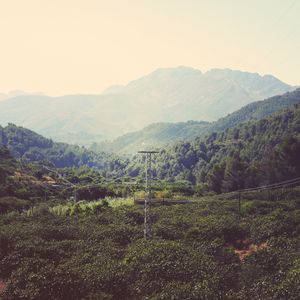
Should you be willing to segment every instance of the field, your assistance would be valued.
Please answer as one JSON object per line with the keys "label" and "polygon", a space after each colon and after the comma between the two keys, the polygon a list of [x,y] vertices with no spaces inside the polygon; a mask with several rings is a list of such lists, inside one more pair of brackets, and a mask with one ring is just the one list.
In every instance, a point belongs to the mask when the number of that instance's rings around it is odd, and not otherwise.
{"label": "field", "polygon": [[111,199],[88,203],[52,205],[44,204],[23,212],[11,211],[0,216],[0,267],[1,297],[8,300],[25,299],[299,299],[300,288],[300,201],[298,197],[277,201],[242,199],[240,213],[237,201],[229,195],[219,195],[196,200],[191,204],[153,207],[151,214],[153,238],[146,242],[143,238],[143,206],[133,205],[132,199],[118,200]]}

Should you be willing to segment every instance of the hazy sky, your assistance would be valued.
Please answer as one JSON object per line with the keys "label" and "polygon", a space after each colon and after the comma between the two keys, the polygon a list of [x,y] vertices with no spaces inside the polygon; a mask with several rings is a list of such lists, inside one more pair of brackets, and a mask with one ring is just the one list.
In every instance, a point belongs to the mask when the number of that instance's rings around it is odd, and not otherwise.
{"label": "hazy sky", "polygon": [[115,84],[124,84],[150,72],[159,67],[174,67],[180,65],[190,66],[204,71],[213,68],[228,68],[245,70],[262,74],[272,74],[289,84],[300,84],[300,0],[0,0],[0,93],[15,89],[22,89],[28,91],[41,91],[50,95],[58,95],[72,93],[98,93],[108,86]]}

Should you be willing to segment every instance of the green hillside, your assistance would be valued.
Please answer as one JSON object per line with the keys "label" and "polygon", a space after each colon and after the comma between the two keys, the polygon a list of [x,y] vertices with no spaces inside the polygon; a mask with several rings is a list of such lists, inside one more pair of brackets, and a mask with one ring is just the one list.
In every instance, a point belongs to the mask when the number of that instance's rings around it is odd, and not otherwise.
{"label": "green hillside", "polygon": [[95,151],[103,151],[120,153],[125,154],[130,154],[135,153],[139,150],[165,146],[167,144],[171,144],[177,141],[184,140],[189,140],[198,136],[201,132],[205,132],[211,123],[206,122],[188,121],[189,122],[169,123],[158,123],[152,124],[139,131],[134,132],[123,135],[111,142],[104,142],[97,144],[92,145],[91,149]]}
{"label": "green hillside", "polygon": [[[299,169],[299,149],[300,113],[299,104],[292,108],[258,121],[253,120],[225,130],[220,132],[214,132],[204,137],[199,137],[190,141],[178,142],[174,145],[163,148],[155,158],[153,165],[153,176],[159,179],[170,181],[186,181],[200,186],[205,190],[211,190],[217,192],[228,191],[265,184],[300,176]],[[76,168],[85,166],[99,170],[103,176],[108,178],[128,176],[142,178],[144,174],[144,163],[142,155],[137,155],[130,159],[123,159],[113,154],[109,154],[104,152],[96,153],[83,147],[54,142],[26,129],[11,124],[1,130],[1,141],[11,152],[16,157],[31,162],[51,163],[54,167],[63,168]],[[191,122],[190,126],[198,126],[198,123]],[[166,130],[166,137],[171,132]]]}
{"label": "green hillside", "polygon": [[126,154],[135,154],[138,150],[143,149],[160,148],[181,141],[189,141],[197,137],[204,137],[208,134],[214,132],[219,132],[231,127],[253,120],[259,120],[283,109],[291,107],[295,104],[300,103],[300,89],[295,90],[295,91],[269,98],[262,101],[258,101],[247,105],[231,114],[212,123],[206,122],[198,122],[194,121],[174,123],[158,123],[152,124],[139,131],[134,132],[123,135],[110,142],[103,142],[99,144],[92,144],[94,145],[90,148],[95,151],[105,151]]}
{"label": "green hillside", "polygon": [[[205,138],[198,138],[190,142],[181,142],[162,150],[156,155],[153,165],[155,178],[170,180],[186,180],[194,183],[207,185],[209,189],[217,192],[234,190],[245,187],[250,187],[300,176],[300,105],[294,107],[261,120],[247,122],[218,133],[212,133]],[[143,172],[143,165],[142,158],[137,154],[127,167],[127,173],[132,176],[137,176]]]}
{"label": "green hillside", "polygon": [[278,95],[264,100],[251,103],[221,119],[213,123],[210,129],[212,131],[217,131],[224,130],[227,128],[235,126],[241,123],[246,122],[252,120],[259,120],[268,116],[276,112],[292,106],[300,102],[300,89],[294,90],[296,91],[286,93],[282,95]]}
{"label": "green hillside", "polygon": [[5,127],[0,127],[0,145],[5,145],[14,157],[21,158],[25,161],[32,162],[48,162],[57,168],[86,166],[95,168],[99,170],[105,170],[113,174],[115,168],[118,169],[121,167],[123,162],[115,155],[102,152],[95,153],[81,146],[74,145],[70,145],[63,143],[56,143],[30,130],[12,124],[10,124]]}
{"label": "green hillside", "polygon": [[40,197],[44,199],[45,191],[49,192],[49,194],[52,194],[52,190],[51,185],[53,182],[51,178],[46,176],[48,172],[41,172],[41,166],[23,163],[14,158],[6,147],[0,146],[0,214],[10,210],[21,210],[30,207],[28,206],[34,202],[29,201],[31,198]]}

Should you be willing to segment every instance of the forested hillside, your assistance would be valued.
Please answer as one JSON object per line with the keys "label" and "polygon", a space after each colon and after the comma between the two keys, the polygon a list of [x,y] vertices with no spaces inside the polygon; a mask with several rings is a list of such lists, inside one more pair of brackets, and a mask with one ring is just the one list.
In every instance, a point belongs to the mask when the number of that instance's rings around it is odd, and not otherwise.
{"label": "forested hillside", "polygon": [[128,193],[128,189],[112,178],[105,177],[98,171],[92,168],[85,166],[70,168],[56,168],[43,161],[30,163],[23,160],[14,158],[6,147],[0,145],[0,215],[11,210],[17,210],[21,211],[28,208],[33,205],[44,201],[49,205],[53,198],[60,201],[65,201],[74,195],[74,189],[76,185],[77,200],[83,199],[86,200],[95,200],[107,197],[119,197]]}
{"label": "forested hillside", "polygon": [[288,92],[282,95],[278,95],[264,100],[251,103],[234,112],[223,118],[221,118],[217,121],[212,123],[212,125],[210,128],[211,131],[217,131],[224,130],[227,128],[235,126],[241,123],[246,122],[252,120],[259,120],[279,111],[292,106],[300,102],[300,88],[292,92]]}
{"label": "forested hillside", "polygon": [[186,122],[170,123],[158,123],[152,124],[139,131],[134,132],[123,135],[111,142],[104,142],[92,145],[91,149],[95,151],[103,151],[120,153],[127,154],[132,154],[142,149],[150,149],[156,147],[162,147],[168,144],[172,144],[177,141],[184,140],[189,140],[198,136],[202,133],[206,132],[210,125],[210,122],[191,121]]}
{"label": "forested hillside", "polygon": [[12,175],[16,168],[16,162],[7,149],[3,147],[0,147],[0,185],[3,185],[8,175]]}
{"label": "forested hillside", "polygon": [[238,110],[231,114],[212,123],[206,122],[199,122],[193,121],[174,123],[160,123],[152,124],[139,131],[134,132],[123,135],[112,141],[103,142],[99,144],[95,144],[90,148],[95,151],[105,151],[119,153],[134,154],[140,149],[158,148],[175,143],[179,141],[189,141],[197,137],[204,137],[210,133],[215,132],[219,132],[231,127],[253,120],[259,120],[285,108],[291,107],[295,104],[300,103],[300,89],[295,90],[295,91],[269,98],[265,100],[251,103]]}
{"label": "forested hillside", "polygon": [[[185,180],[199,184],[203,184],[208,188],[216,192],[237,190],[246,187],[250,187],[292,178],[300,175],[300,105],[258,121],[252,121],[230,128],[218,133],[214,132],[205,138],[198,138],[191,142],[182,142],[162,150],[155,157],[153,165],[154,171],[153,175],[159,179],[176,180]],[[136,156],[127,167],[128,175],[137,176],[142,174],[143,170],[142,160],[140,156]]]}
{"label": "forested hillside", "polygon": [[0,146],[0,214],[12,209],[21,210],[29,207],[30,202],[28,201],[30,197],[44,197],[45,191],[49,189],[50,185],[54,183],[50,177],[43,177],[44,174],[39,171],[42,169],[37,166],[21,163],[14,158],[6,147]]}
{"label": "forested hillside", "polygon": [[[155,156],[153,176],[159,179],[170,181],[186,181],[199,186],[204,190],[211,190],[216,192],[229,191],[265,184],[300,176],[299,156],[300,109],[298,104],[291,108],[279,113],[274,114],[267,118],[259,120],[254,120],[272,112],[272,111],[298,101],[300,90],[259,103],[246,109],[244,120],[251,119],[252,120],[222,131],[209,133],[206,137],[201,136],[191,141],[178,142],[162,149],[159,154]],[[0,128],[0,143],[8,148],[15,157],[31,162],[48,162],[58,168],[86,166],[100,170],[103,177],[121,177],[125,175],[140,178],[144,176],[144,159],[141,155],[137,155],[131,159],[126,159],[103,152],[96,153],[83,147],[54,142],[24,128],[9,123],[8,127]],[[148,128],[154,137],[157,129],[161,134],[158,138],[169,138],[176,126],[166,126],[164,131],[164,124]],[[185,130],[195,133],[192,129],[201,126],[206,127],[207,123],[190,122],[184,124],[179,134]],[[240,122],[239,113],[229,117],[228,125]]]}
{"label": "forested hillside", "polygon": [[11,124],[7,125],[9,126],[3,127],[0,126],[0,145],[6,146],[13,156],[31,162],[37,161],[38,162],[50,162],[56,167],[60,168],[67,167],[79,167],[84,165],[106,171],[112,174],[115,169],[121,168],[123,163],[117,156],[102,152],[95,153],[83,147],[75,145],[70,145],[63,143],[56,143],[30,130]]}

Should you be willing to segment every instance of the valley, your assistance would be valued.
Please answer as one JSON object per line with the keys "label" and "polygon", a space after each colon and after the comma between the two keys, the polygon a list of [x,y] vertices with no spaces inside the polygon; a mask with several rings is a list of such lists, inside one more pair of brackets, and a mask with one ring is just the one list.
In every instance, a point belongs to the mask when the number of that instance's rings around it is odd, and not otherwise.
{"label": "valley", "polygon": [[300,0],[229,1],[225,0],[194,1],[172,0],[157,1],[125,0],[62,0],[12,0],[0,2],[0,300],[300,300],[300,79]]}
{"label": "valley", "polygon": [[[297,299],[299,292],[299,273],[300,143],[300,89],[251,103],[215,121],[162,122],[151,124],[139,131],[128,133],[111,142],[101,142],[86,146],[59,142],[13,123],[0,127],[0,297],[5,300],[26,299],[211,299],[259,299],[263,295],[263,299]],[[147,182],[152,181],[151,190],[145,188],[145,156],[136,152],[142,149],[158,149],[153,159]],[[148,225],[151,230],[148,239],[144,239],[145,213],[143,203],[148,196],[150,203]]]}

